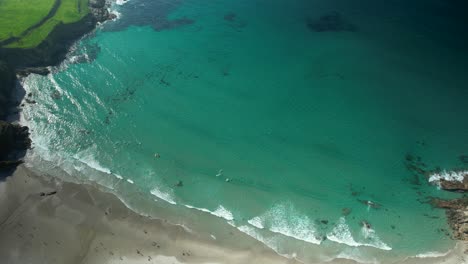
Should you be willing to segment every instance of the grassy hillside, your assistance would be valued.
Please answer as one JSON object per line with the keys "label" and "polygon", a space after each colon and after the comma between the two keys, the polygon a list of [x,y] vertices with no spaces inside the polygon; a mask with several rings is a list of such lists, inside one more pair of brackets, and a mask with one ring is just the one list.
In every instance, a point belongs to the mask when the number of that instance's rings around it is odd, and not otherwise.
{"label": "grassy hillside", "polygon": [[56,0],[0,0],[0,41],[10,37],[17,37],[28,28],[38,22],[49,13],[48,12],[52,7],[55,1]]}
{"label": "grassy hillside", "polygon": [[[3,47],[10,48],[32,48],[38,45],[45,39],[55,26],[61,23],[71,23],[79,20],[88,14],[88,0],[0,0],[0,43],[4,40]],[[11,41],[12,36],[18,38]],[[10,39],[10,41],[4,41]]]}

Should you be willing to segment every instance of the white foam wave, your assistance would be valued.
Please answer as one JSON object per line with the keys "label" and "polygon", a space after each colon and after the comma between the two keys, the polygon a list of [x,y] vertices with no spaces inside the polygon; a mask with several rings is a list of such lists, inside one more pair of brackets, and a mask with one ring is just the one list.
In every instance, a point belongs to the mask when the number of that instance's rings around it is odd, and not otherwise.
{"label": "white foam wave", "polygon": [[115,10],[111,10],[111,13],[115,15],[115,18],[112,20],[117,20],[121,18],[122,14],[121,16],[121,13]]}
{"label": "white foam wave", "polygon": [[114,174],[115,177],[121,180],[124,178],[122,176],[118,174]]}
{"label": "white foam wave", "polygon": [[249,220],[248,219],[248,223],[255,227],[259,228],[260,229],[264,229],[263,220],[259,217],[258,216],[253,218]]}
{"label": "white foam wave", "polygon": [[449,254],[452,251],[448,251],[444,253],[440,252],[435,252],[429,251],[431,252],[427,252],[415,255],[414,257],[417,258],[434,258],[443,257]]}
{"label": "white foam wave", "polygon": [[361,231],[364,236],[366,239],[372,241],[369,243],[365,243],[364,245],[373,247],[378,248],[384,250],[392,250],[392,248],[382,241],[373,229],[364,227],[362,227]]}
{"label": "white foam wave", "polygon": [[114,2],[118,5],[122,5],[126,4],[129,0],[117,0]]}
{"label": "white foam wave", "polygon": [[328,235],[327,233],[327,238],[332,241],[338,243],[344,244],[355,247],[360,246],[361,246],[361,244],[355,241],[348,226],[347,227],[346,221],[344,217],[341,217],[338,223]]}
{"label": "white foam wave", "polygon": [[215,216],[220,217],[229,221],[235,220],[234,219],[233,215],[231,212],[221,205],[217,207],[218,208],[214,211],[210,211],[209,209],[196,207],[189,205],[183,205],[188,208],[193,209],[207,213],[208,213]]}
{"label": "white foam wave", "polygon": [[127,179],[127,183],[128,182],[132,184],[134,184],[134,181],[130,179]]}
{"label": "white foam wave", "polygon": [[212,214],[225,219],[229,221],[235,220],[234,219],[233,214],[231,212],[221,205],[212,213]]}
{"label": "white foam wave", "polygon": [[150,192],[150,193],[159,198],[171,204],[175,205],[176,203],[173,198],[171,194],[163,191],[157,186],[158,187],[154,187]]}
{"label": "white foam wave", "polygon": [[345,217],[341,217],[338,222],[338,223],[328,235],[327,233],[327,238],[332,241],[338,243],[343,244],[354,247],[365,246],[372,247],[384,250],[389,250],[393,249],[382,241],[380,239],[377,235],[374,230],[369,228],[363,227],[361,230],[362,234],[366,240],[370,242],[359,242],[354,239],[348,226],[346,223]]}
{"label": "white foam wave", "polygon": [[449,171],[443,170],[442,172],[438,173],[433,173],[429,178],[429,182],[438,182],[443,179],[447,181],[456,181],[463,182],[465,176],[468,175],[468,171]]}
{"label": "white foam wave", "polygon": [[211,211],[205,208],[200,208],[189,205],[183,205],[188,208],[197,210],[202,211],[208,213],[212,214],[211,213]]}
{"label": "white foam wave", "polygon": [[292,205],[284,204],[274,206],[271,210],[261,216],[264,226],[268,227],[270,231],[300,240],[314,244],[320,244],[322,240],[318,234],[314,222],[306,216],[302,215],[297,211],[296,211]]}
{"label": "white foam wave", "polygon": [[102,166],[102,165],[91,156],[80,157],[78,154],[76,154],[72,157],[75,159],[86,165],[91,168],[98,171],[108,174],[112,174],[110,169],[107,168]]}

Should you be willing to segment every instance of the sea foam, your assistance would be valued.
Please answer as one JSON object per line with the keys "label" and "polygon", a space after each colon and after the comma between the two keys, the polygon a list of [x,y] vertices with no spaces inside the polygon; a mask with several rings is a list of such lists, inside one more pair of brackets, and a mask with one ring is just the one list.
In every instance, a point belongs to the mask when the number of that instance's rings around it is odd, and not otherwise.
{"label": "sea foam", "polygon": [[264,229],[263,220],[259,217],[255,217],[253,218],[249,220],[248,219],[248,223],[255,227],[260,229]]}
{"label": "sea foam", "polygon": [[430,252],[421,253],[414,256],[416,258],[434,258],[443,257],[449,254],[452,251],[448,251],[444,253],[440,252],[434,252],[430,251]]}
{"label": "sea foam", "polygon": [[389,250],[393,249],[382,241],[380,239],[375,232],[375,230],[369,228],[363,227],[361,230],[361,235],[370,242],[359,242],[354,239],[348,225],[347,225],[345,217],[341,217],[336,225],[331,232],[327,234],[327,238],[332,241],[337,243],[344,244],[349,246],[356,247],[365,246],[372,247],[384,250]]}
{"label": "sea foam", "polygon": [[215,216],[225,219],[228,221],[233,221],[234,219],[233,215],[231,212],[221,205],[219,205],[215,211],[210,211],[209,209],[196,207],[189,205],[184,205],[185,207],[208,213]]}
{"label": "sea foam", "polygon": [[118,5],[122,5],[126,4],[129,0],[117,0],[114,2]]}
{"label": "sea foam", "polygon": [[439,173],[435,173],[431,174],[429,178],[429,182],[438,182],[443,179],[449,181],[457,181],[462,182],[464,179],[465,175],[468,175],[468,171],[464,170],[465,171],[449,171],[443,170],[443,171]]}
{"label": "sea foam", "polygon": [[270,210],[261,216],[253,219],[249,223],[254,226],[256,225],[266,227],[272,232],[296,239],[314,244],[320,244],[322,240],[318,234],[315,225],[311,219],[297,211],[291,204],[279,204],[270,209]]}
{"label": "sea foam", "polygon": [[176,203],[174,200],[174,199],[171,194],[166,192],[162,191],[160,187],[156,186],[149,192],[153,195],[171,204],[175,205]]}

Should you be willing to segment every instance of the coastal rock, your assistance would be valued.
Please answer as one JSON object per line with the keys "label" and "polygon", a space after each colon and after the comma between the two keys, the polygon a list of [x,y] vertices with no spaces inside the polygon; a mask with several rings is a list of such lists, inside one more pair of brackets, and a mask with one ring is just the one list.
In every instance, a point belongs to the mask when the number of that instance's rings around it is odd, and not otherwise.
{"label": "coastal rock", "polygon": [[105,8],[90,8],[90,11],[94,18],[99,22],[103,22],[109,19],[110,19],[110,15],[108,10]]}
{"label": "coastal rock", "polygon": [[444,200],[435,198],[431,200],[431,204],[435,207],[446,209],[446,213],[448,220],[449,224],[453,231],[453,238],[461,240],[468,241],[468,197],[465,197],[457,199],[449,200]]}
{"label": "coastal rock", "polygon": [[25,68],[17,70],[17,74],[22,77],[25,77],[30,74],[47,75],[51,72],[50,71],[48,67],[31,67],[29,68]]}
{"label": "coastal rock", "polygon": [[11,93],[14,88],[15,84],[15,80],[16,78],[14,72],[9,66],[6,62],[0,61],[0,118],[4,118],[6,116],[7,110],[10,100]]}
{"label": "coastal rock", "polygon": [[15,168],[19,165],[23,163],[23,161],[21,160],[15,160],[11,161],[0,161],[0,171],[3,170],[9,170]]}
{"label": "coastal rock", "polygon": [[89,7],[94,8],[102,8],[106,5],[106,1],[104,0],[89,0]]}
{"label": "coastal rock", "polygon": [[465,173],[462,181],[450,181],[443,179],[440,180],[439,184],[441,189],[454,192],[467,192],[468,190],[468,173]]}
{"label": "coastal rock", "polygon": [[24,127],[17,124],[13,124],[0,120],[0,160],[7,160],[12,151],[18,151],[25,150],[30,147],[31,141],[29,138],[29,134],[28,127]]}

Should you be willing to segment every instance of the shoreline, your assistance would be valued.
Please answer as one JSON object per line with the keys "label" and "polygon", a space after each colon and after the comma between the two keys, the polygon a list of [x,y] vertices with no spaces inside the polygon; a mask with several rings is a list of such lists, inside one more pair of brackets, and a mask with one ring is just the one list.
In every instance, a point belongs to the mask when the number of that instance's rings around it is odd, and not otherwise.
{"label": "shoreline", "polygon": [[[286,263],[290,264],[303,262],[281,256],[262,243],[241,232],[230,232],[233,240],[247,242],[245,246],[226,245],[222,242],[191,230],[190,227],[174,224],[164,218],[154,218],[139,214],[130,209],[115,195],[97,186],[66,182],[49,175],[39,175],[21,164],[11,177],[0,183],[0,256],[7,263],[25,263],[37,259],[42,259],[48,263],[156,263],[164,264],[175,263],[260,263]],[[412,264],[441,263],[451,264],[462,263],[468,259],[464,253],[468,247],[468,243],[461,241],[453,249],[445,254],[427,253],[407,258],[400,263]],[[349,259],[336,258],[322,263],[360,263]],[[395,263],[390,260],[383,260],[379,263]]]}
{"label": "shoreline", "polygon": [[[0,121],[6,121],[0,123],[0,144],[2,144],[2,148],[0,148],[0,171],[7,172],[23,162],[24,152],[30,148],[31,140],[30,142],[28,127],[24,126],[18,125],[19,120],[9,121],[9,115],[16,115],[20,108],[25,97],[17,98],[13,98],[19,81],[18,77],[24,77],[31,73],[46,75],[50,72],[49,67],[59,65],[65,58],[68,53],[70,48],[77,40],[95,29],[97,24],[114,18],[117,16],[107,10],[113,1],[109,0],[89,0],[88,5],[90,13],[79,20],[75,22],[67,24],[59,23],[39,45],[33,48],[8,48],[0,47]],[[25,99],[26,103],[31,104],[35,104],[34,100]]]}
{"label": "shoreline", "polygon": [[[227,248],[218,244],[216,240],[204,238],[179,225],[174,225],[164,220],[145,217],[134,212],[124,205],[122,201],[113,194],[102,191],[91,185],[64,182],[52,177],[45,178],[37,175],[23,165],[19,165],[12,177],[7,178],[6,182],[0,184],[1,207],[0,212],[0,257],[8,263],[22,263],[32,259],[45,258],[49,264],[55,259],[55,263],[102,263],[112,261],[126,261],[122,263],[300,263],[280,256],[261,244],[254,248]],[[16,256],[15,252],[23,252]],[[250,239],[245,237],[237,239]]]}
{"label": "shoreline", "polygon": [[[181,226],[171,224],[159,219],[153,219],[137,214],[126,206],[119,198],[108,192],[90,185],[65,182],[48,175],[38,176],[21,164],[5,183],[0,182],[0,197],[4,198],[2,208],[8,209],[0,211],[0,231],[2,237],[0,241],[0,255],[8,261],[15,257],[26,257],[19,262],[26,262],[36,258],[54,246],[51,252],[58,254],[56,259],[47,259],[51,262],[66,263],[97,263],[117,261],[125,261],[125,263],[262,263],[299,263],[280,256],[259,242],[255,243],[260,247],[253,250],[234,249],[221,246],[214,242],[195,236]],[[459,242],[454,250],[444,256],[430,257],[410,257],[402,263],[459,263],[468,247],[466,242]],[[147,231],[163,236],[158,242],[149,240]],[[40,241],[36,238],[42,234],[57,238],[55,241]],[[14,247],[19,252],[27,252],[14,256],[2,250]],[[350,260],[337,259],[327,263],[358,263]],[[105,206],[110,204],[118,209],[110,213],[106,210]],[[9,196],[9,188],[14,192],[25,191],[20,195]],[[27,225],[29,233],[17,233],[19,229],[24,229]],[[58,239],[62,236],[67,238],[68,243]],[[28,69],[29,72],[43,69],[39,68]],[[55,194],[49,194],[57,189],[62,190]],[[136,226],[148,227],[143,231]],[[117,249],[124,255],[117,255]],[[5,189],[8,194],[3,197]],[[83,222],[75,222],[76,218]],[[22,180],[28,181],[23,185]],[[37,231],[41,225],[41,232]],[[6,230],[8,226],[13,230]],[[66,192],[73,193],[69,196]],[[244,235],[245,239],[251,239]],[[11,263],[17,263],[14,259]],[[168,246],[163,248],[163,244]]]}

